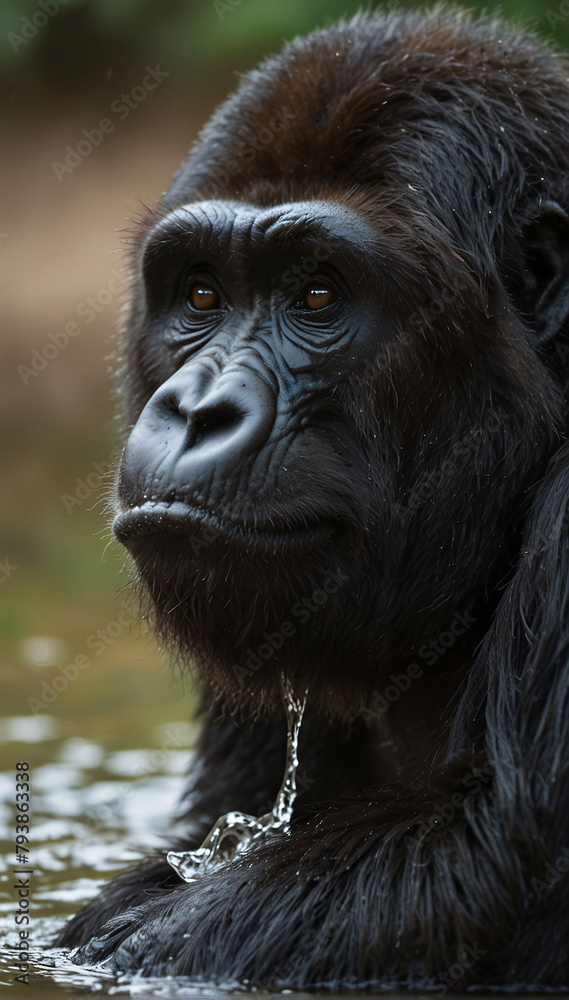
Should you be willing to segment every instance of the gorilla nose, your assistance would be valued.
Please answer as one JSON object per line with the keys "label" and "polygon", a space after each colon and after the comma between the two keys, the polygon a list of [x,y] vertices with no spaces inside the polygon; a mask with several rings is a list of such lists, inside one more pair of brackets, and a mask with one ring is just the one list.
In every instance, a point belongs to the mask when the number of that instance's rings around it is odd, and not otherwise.
{"label": "gorilla nose", "polygon": [[223,373],[212,379],[211,373],[198,364],[181,369],[160,387],[147,404],[129,438],[123,455],[119,480],[119,497],[123,503],[139,505],[144,500],[193,499],[211,484],[213,478],[222,478],[247,458],[258,453],[269,437],[274,425],[276,409],[275,393],[266,381],[246,366]]}
{"label": "gorilla nose", "polygon": [[220,471],[231,468],[248,456],[256,453],[268,439],[274,423],[275,413],[275,401],[273,393],[265,381],[253,374],[234,373],[214,386],[197,402],[192,391],[175,392],[164,400],[163,405],[180,419],[180,427],[185,420],[183,449],[185,466],[196,471],[201,467],[210,472],[216,467]]}

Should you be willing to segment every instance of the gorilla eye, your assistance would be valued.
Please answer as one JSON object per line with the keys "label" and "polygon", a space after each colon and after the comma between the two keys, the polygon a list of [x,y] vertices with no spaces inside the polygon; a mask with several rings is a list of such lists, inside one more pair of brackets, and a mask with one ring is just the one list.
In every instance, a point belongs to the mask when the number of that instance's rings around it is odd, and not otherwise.
{"label": "gorilla eye", "polygon": [[198,283],[191,288],[190,295],[190,300],[192,305],[195,309],[203,311],[207,310],[211,310],[219,308],[221,300],[219,295],[212,287],[205,284]]}
{"label": "gorilla eye", "polygon": [[308,310],[319,310],[333,303],[338,297],[335,291],[330,287],[322,285],[309,286],[304,295],[303,304]]}

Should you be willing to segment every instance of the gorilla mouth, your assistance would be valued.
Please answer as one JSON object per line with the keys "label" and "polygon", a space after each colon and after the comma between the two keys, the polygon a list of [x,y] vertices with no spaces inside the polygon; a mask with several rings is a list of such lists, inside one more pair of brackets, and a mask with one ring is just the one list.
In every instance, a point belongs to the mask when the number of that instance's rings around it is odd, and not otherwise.
{"label": "gorilla mouth", "polygon": [[338,533],[338,524],[328,517],[318,521],[284,525],[272,520],[255,524],[241,523],[222,519],[202,508],[193,507],[182,501],[167,502],[163,501],[150,501],[118,513],[113,523],[113,531],[117,539],[126,546],[143,537],[165,534],[177,534],[195,542],[196,551],[201,544],[209,544],[217,540],[243,544],[250,548],[252,544],[264,548],[289,547],[305,548],[330,539]]}

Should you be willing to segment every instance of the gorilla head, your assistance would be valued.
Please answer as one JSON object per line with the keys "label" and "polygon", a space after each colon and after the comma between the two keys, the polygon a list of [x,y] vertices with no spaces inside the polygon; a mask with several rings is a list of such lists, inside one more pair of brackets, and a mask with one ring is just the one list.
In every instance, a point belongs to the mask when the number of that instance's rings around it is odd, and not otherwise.
{"label": "gorilla head", "polygon": [[456,608],[487,621],[519,543],[529,487],[538,479],[556,443],[563,416],[562,380],[552,371],[551,346],[564,329],[569,302],[565,173],[569,159],[569,134],[555,110],[567,102],[566,76],[534,41],[499,36],[485,23],[469,26],[458,16],[443,23],[411,15],[394,23],[407,39],[404,53],[389,31],[371,31],[365,17],[294,42],[252,74],[211,119],[159,207],[140,229],[133,257],[133,292],[122,344],[125,421],[131,429],[121,463],[114,531],[133,556],[139,581],[149,596],[156,629],[230,703],[272,707],[281,670],[305,684],[323,711],[349,717],[390,669],[446,626]]}

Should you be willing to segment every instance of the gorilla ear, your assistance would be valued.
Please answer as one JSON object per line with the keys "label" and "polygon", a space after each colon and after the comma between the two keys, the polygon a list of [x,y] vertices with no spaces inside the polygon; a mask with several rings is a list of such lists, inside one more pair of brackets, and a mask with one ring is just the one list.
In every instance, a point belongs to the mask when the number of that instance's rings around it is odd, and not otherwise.
{"label": "gorilla ear", "polygon": [[561,331],[569,316],[569,217],[559,204],[549,201],[541,204],[539,214],[525,229],[522,243],[523,259],[523,270],[522,279],[527,307],[532,316],[537,342],[541,345],[547,344]]}

